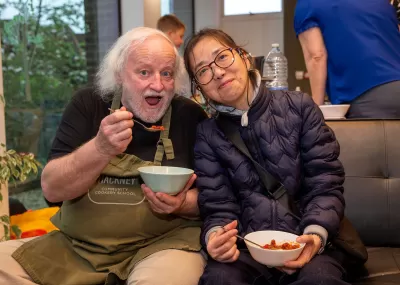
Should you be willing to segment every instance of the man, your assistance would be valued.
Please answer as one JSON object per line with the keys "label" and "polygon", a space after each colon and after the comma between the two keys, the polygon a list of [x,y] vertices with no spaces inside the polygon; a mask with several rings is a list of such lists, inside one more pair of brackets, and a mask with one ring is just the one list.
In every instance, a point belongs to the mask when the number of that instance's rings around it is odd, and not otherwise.
{"label": "man", "polygon": [[157,22],[157,29],[158,29],[165,33],[171,40],[178,50],[183,43],[183,39],[185,31],[185,26],[175,15],[169,14],[170,15],[165,15],[160,18]]}
{"label": "man", "polygon": [[312,96],[315,102],[319,105],[324,104],[325,90],[332,104],[352,104],[346,117],[353,118],[400,118],[400,34],[398,28],[398,22],[389,1],[368,0],[360,1],[342,1],[298,0],[295,13],[294,26],[301,45],[310,79]]}
{"label": "man", "polygon": [[[22,240],[0,243],[0,284],[47,284],[51,285],[92,284],[169,284],[196,285],[203,271],[205,260],[199,252],[200,221],[198,220],[197,189],[192,187],[196,176],[192,176],[183,190],[177,196],[170,196],[164,193],[155,193],[145,185],[140,185],[138,167],[152,165],[165,165],[192,168],[196,125],[207,116],[198,105],[180,96],[174,96],[177,86],[175,82],[179,67],[177,50],[164,34],[154,29],[146,28],[136,28],[120,37],[103,61],[99,71],[97,89],[88,88],[77,92],[65,111],[50,153],[50,160],[42,173],[42,187],[45,198],[51,202],[63,202],[60,210],[51,220],[61,230],[27,241]],[[132,120],[148,125],[164,126],[165,131],[151,133]]]}

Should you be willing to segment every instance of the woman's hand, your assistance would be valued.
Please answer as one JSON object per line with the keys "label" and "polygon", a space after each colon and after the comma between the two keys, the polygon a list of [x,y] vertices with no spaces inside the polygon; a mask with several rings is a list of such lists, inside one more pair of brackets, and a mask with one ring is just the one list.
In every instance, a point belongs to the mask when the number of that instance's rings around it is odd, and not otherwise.
{"label": "woman's hand", "polygon": [[237,225],[237,221],[234,221],[217,230],[217,231],[210,234],[207,246],[207,250],[210,256],[215,260],[220,262],[225,263],[233,262],[237,260],[240,254],[239,249],[238,251],[236,243],[237,240],[236,235],[238,234],[238,230],[236,229]]}
{"label": "woman's hand", "polygon": [[301,243],[305,243],[304,249],[303,250],[299,257],[294,261],[290,261],[286,262],[284,267],[277,268],[280,270],[283,271],[288,274],[292,274],[296,272],[297,270],[301,268],[313,258],[318,252],[321,248],[321,246],[322,246],[320,237],[316,235],[302,235],[296,239],[296,242]]}
{"label": "woman's hand", "polygon": [[[175,196],[169,195],[165,193],[159,192],[155,193],[148,187],[144,184],[141,185],[142,190],[153,211],[160,214],[180,214],[181,210],[185,208],[185,204],[187,196],[187,193],[192,186],[197,177],[194,173],[185,186],[184,189]],[[195,205],[197,208],[197,200]]]}

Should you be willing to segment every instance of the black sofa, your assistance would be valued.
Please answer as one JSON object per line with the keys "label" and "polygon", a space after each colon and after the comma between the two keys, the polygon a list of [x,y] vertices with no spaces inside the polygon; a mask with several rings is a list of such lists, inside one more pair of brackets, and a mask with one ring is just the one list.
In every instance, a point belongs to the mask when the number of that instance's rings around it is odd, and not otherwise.
{"label": "black sofa", "polygon": [[369,259],[364,268],[357,272],[358,278],[352,284],[365,285],[387,285],[400,284],[400,120],[339,120],[326,122],[334,131],[341,147],[340,159],[345,167],[346,177],[345,185],[346,215],[355,226],[368,249]]}

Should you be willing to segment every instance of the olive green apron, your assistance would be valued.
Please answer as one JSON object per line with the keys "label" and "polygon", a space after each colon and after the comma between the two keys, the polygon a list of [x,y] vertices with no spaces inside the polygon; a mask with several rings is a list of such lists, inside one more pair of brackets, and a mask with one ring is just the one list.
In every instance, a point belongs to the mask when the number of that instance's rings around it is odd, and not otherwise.
{"label": "olive green apron", "polygon": [[[13,256],[29,274],[35,282],[45,285],[64,285],[119,284],[119,280],[126,280],[129,274],[137,262],[156,252],[167,249],[178,249],[192,251],[199,251],[201,247],[199,241],[201,222],[188,220],[172,215],[162,215],[152,212],[141,190],[139,173],[137,169],[142,166],[160,165],[165,154],[167,160],[174,159],[174,150],[169,136],[170,120],[172,110],[170,106],[164,117],[162,123],[165,129],[161,133],[154,161],[144,161],[134,155],[122,154],[114,157],[102,172],[95,185],[82,197],[69,201],[65,201],[56,215],[52,218],[52,222],[60,229],[26,243],[15,252]],[[113,102],[112,109],[118,109],[121,100],[117,95]]]}

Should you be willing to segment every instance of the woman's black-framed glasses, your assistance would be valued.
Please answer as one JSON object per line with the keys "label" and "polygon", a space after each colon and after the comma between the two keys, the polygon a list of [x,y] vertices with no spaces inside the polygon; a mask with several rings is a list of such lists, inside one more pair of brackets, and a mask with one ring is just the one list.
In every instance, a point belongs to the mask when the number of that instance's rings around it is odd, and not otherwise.
{"label": "woman's black-framed glasses", "polygon": [[223,50],[217,54],[214,60],[210,63],[200,68],[199,69],[195,74],[195,78],[196,82],[202,85],[205,85],[211,82],[214,76],[214,72],[212,67],[211,66],[214,62],[216,66],[225,69],[229,67],[234,63],[235,59],[235,57],[233,53],[233,48],[228,48],[224,50]]}

